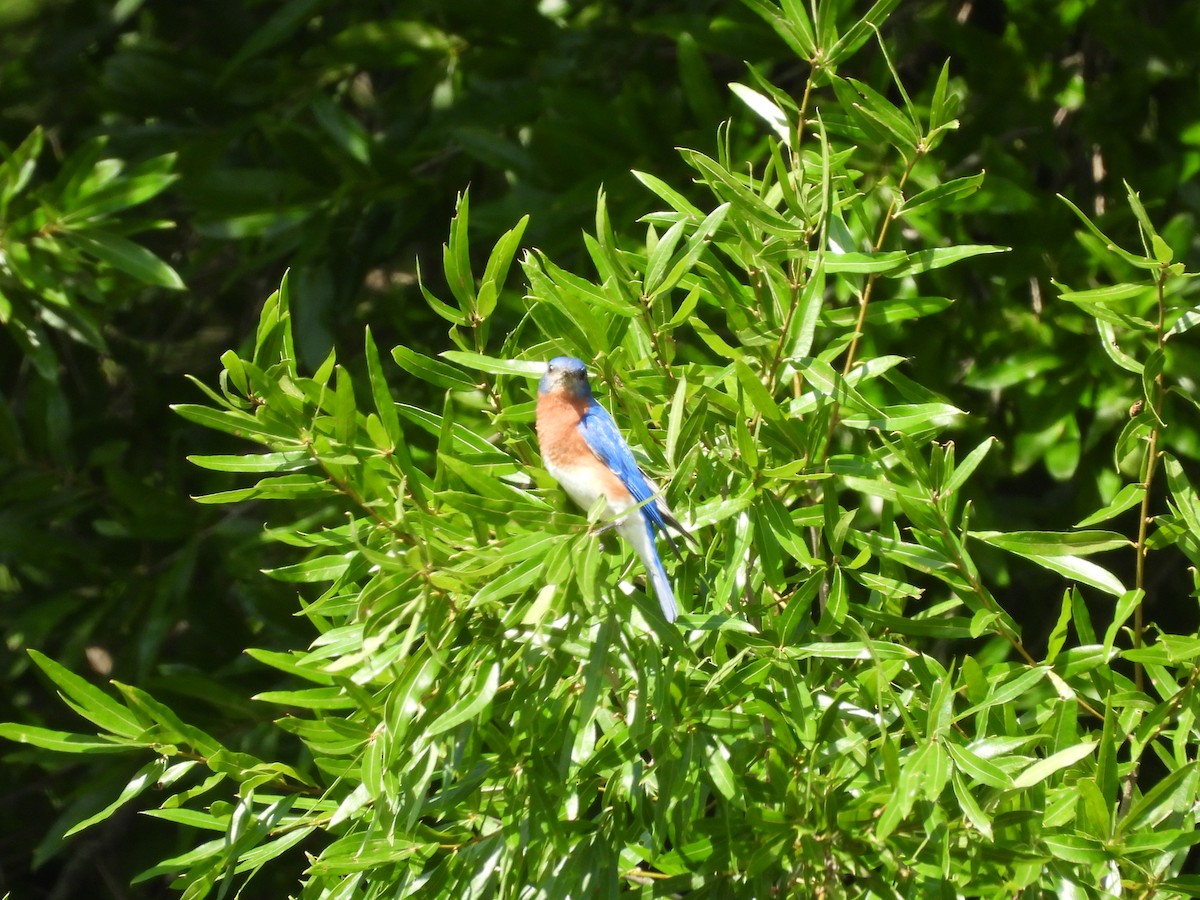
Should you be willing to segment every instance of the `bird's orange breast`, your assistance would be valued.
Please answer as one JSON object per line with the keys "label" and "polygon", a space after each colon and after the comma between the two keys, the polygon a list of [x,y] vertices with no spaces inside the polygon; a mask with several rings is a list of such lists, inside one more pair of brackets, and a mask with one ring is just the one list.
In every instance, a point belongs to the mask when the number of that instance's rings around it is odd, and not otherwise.
{"label": "bird's orange breast", "polygon": [[587,407],[586,401],[574,399],[562,391],[541,395],[537,403],[536,429],[543,459],[551,465],[569,467],[576,465],[580,461],[594,456],[579,430],[578,425]]}

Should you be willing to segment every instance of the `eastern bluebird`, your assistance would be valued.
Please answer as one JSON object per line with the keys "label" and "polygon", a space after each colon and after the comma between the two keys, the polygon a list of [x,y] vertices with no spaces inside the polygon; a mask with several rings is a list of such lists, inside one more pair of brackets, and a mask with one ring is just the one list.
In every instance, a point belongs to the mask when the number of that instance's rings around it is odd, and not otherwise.
{"label": "eastern bluebird", "polygon": [[673,622],[677,615],[676,599],[655,546],[655,531],[662,532],[677,555],[679,551],[666,527],[690,537],[657,494],[657,490],[641,471],[610,414],[592,396],[584,362],[571,356],[551,359],[539,385],[536,426],[544,466],[578,505],[589,511],[601,496],[607,501],[607,511],[620,534],[632,545],[645,566],[667,622]]}

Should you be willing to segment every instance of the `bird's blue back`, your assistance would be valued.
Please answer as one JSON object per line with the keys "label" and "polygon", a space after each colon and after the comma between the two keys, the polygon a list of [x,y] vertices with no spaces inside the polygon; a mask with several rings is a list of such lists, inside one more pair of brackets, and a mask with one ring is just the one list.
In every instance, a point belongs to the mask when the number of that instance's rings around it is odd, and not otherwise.
{"label": "bird's blue back", "polygon": [[645,519],[661,532],[666,533],[666,523],[653,498],[654,492],[636,462],[629,447],[623,438],[610,414],[593,398],[589,397],[589,403],[582,416],[578,427],[590,449],[616,474],[629,490],[635,501],[642,505],[640,511]]}

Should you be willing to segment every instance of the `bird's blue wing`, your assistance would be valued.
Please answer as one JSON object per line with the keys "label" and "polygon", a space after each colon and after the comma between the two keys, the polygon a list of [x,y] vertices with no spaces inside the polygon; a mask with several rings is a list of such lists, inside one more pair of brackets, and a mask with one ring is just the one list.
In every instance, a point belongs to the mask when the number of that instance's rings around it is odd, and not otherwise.
{"label": "bird's blue wing", "polygon": [[640,511],[655,528],[665,533],[667,525],[655,501],[651,499],[654,493],[636,462],[628,445],[623,438],[610,414],[593,399],[582,416],[578,427],[588,446],[596,456],[618,476],[638,503],[643,504]]}

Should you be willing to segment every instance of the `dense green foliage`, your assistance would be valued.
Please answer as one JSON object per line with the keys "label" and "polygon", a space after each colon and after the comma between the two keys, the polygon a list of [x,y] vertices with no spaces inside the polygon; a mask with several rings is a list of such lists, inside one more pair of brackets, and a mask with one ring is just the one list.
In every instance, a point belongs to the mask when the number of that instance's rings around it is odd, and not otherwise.
{"label": "dense green foliage", "polygon": [[[223,1],[201,16],[170,4],[61,2],[6,11],[0,283],[5,400],[0,409],[0,557],[8,657],[6,819],[1,890],[61,897],[101,880],[109,895],[369,897],[714,893],[750,896],[1192,896],[1200,886],[1187,868],[1200,795],[1196,685],[1200,501],[1188,472],[1200,455],[1195,383],[1197,147],[1200,13],[1175,5],[1008,2],[992,11],[932,2],[647,5],[551,4],[499,19],[495,4],[426,4],[395,20],[355,6],[300,0],[264,8]],[[532,428],[534,379],[543,360],[565,352],[588,360],[598,392],[704,550],[669,565],[685,614],[664,626],[628,549],[597,535],[540,468]]]}

